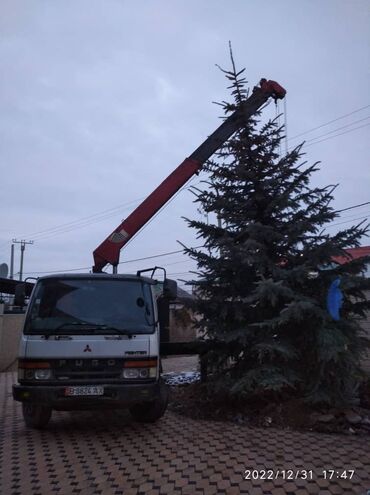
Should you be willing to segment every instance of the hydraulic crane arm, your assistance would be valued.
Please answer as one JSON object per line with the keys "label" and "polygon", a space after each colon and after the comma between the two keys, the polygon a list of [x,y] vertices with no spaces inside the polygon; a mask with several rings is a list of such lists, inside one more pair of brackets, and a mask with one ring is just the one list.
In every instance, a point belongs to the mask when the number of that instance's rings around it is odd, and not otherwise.
{"label": "hydraulic crane arm", "polygon": [[261,79],[259,87],[255,87],[250,97],[228,118],[187,158],[139,205],[93,252],[94,260],[93,272],[101,272],[105,265],[109,263],[116,267],[119,262],[120,250],[171,198],[202,166],[223,144],[228,138],[242,126],[246,119],[250,118],[271,97],[278,99],[284,98],[286,91],[277,82]]}

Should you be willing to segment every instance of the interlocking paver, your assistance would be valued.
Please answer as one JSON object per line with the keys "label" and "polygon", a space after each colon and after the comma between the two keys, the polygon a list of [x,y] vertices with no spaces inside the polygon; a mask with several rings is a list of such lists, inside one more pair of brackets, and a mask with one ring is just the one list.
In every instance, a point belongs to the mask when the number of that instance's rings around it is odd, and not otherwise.
{"label": "interlocking paver", "polygon": [[[35,431],[26,428],[21,417],[21,406],[12,399],[11,388],[15,375],[3,372],[0,376],[0,487],[0,493],[12,495],[71,495],[75,494],[86,495],[168,495],[172,494],[193,495],[294,495],[363,495],[370,487],[370,462],[369,437],[329,435],[270,429],[251,429],[246,426],[185,418],[169,412],[156,424],[139,424],[132,421],[126,412],[118,411],[90,412],[55,412],[47,430]],[[353,480],[340,479],[324,480],[323,469],[355,469]],[[304,479],[302,470],[312,470],[312,478]],[[287,479],[287,470],[298,473],[297,477]],[[255,474],[248,477],[247,469]]]}

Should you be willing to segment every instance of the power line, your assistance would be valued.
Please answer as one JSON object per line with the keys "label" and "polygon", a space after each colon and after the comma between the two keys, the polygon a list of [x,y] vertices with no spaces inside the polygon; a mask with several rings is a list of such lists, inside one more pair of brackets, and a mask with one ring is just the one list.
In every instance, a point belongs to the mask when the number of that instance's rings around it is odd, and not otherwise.
{"label": "power line", "polygon": [[370,116],[368,116],[366,117],[358,120],[346,125],[332,130],[318,136],[312,138],[306,141],[305,144],[306,145],[311,142],[322,137],[324,137],[335,132],[345,129],[352,126],[357,123],[362,122],[369,119],[370,117]]}
{"label": "power line", "polygon": [[[178,250],[170,252],[145,257],[132,260],[124,261],[123,261],[118,264],[124,264],[151,259],[165,256],[175,254],[182,253],[183,251],[183,249],[179,250]],[[204,246],[197,246],[190,249],[198,249]]]}
{"label": "power line", "polygon": [[[119,264],[126,264],[140,261],[144,261],[149,259],[153,259],[166,256],[170,256],[174,254],[183,253],[183,249],[179,249],[181,250],[177,250],[150,256],[129,260],[119,262]],[[56,273],[67,272],[71,272],[92,269],[89,265],[88,267],[84,267],[62,270],[45,271],[37,272],[27,272],[26,275],[39,274]],[[362,207],[370,204],[370,201],[359,204],[354,205],[335,211],[337,213],[353,209]],[[355,221],[359,219],[367,218],[366,214],[365,216],[342,222],[340,222],[333,224],[331,224],[327,227],[330,227],[344,223],[347,223],[351,221]],[[185,260],[175,262],[166,264],[166,265],[170,266],[171,265],[184,263],[193,261],[185,259]],[[192,249],[198,249],[204,246],[197,246]]]}
{"label": "power line", "polygon": [[194,260],[188,259],[182,259],[184,260],[170,263],[166,263],[166,266],[170,266],[178,264],[182,264],[191,262]]}
{"label": "power line", "polygon": [[[55,235],[73,230],[76,228],[82,227],[90,225],[90,223],[85,223],[82,225],[76,225],[81,222],[98,217],[109,212],[112,212],[142,200],[145,197],[142,197],[127,203],[124,203],[115,207],[107,209],[85,217],[53,227],[39,231],[34,232],[26,235],[35,237],[45,233],[51,233],[55,231]],[[320,125],[296,135],[288,139],[289,141],[323,127],[361,111],[370,107],[370,105],[367,105]],[[365,120],[370,117],[366,117],[365,119],[361,119],[352,123],[315,138],[308,141],[308,142],[319,138],[333,132],[350,126],[360,121]],[[75,225],[71,230],[59,231],[64,228],[72,226]],[[188,187],[183,187],[177,192],[179,192]],[[103,220],[109,216],[96,220],[99,221]],[[7,241],[0,245],[1,246],[6,244],[10,241]],[[360,128],[360,126],[353,130]],[[286,106],[285,108],[285,114],[286,112]],[[194,178],[187,184],[191,182]]]}
{"label": "power line", "polygon": [[58,235],[65,234],[73,231],[77,229],[81,229],[85,227],[90,227],[88,226],[93,225],[103,221],[116,215],[118,212],[114,213],[116,214],[109,214],[101,217],[97,219],[92,220],[85,223],[81,223],[79,224],[66,229],[60,230],[36,237],[37,241],[41,241],[52,238]]}
{"label": "power line", "polygon": [[[122,207],[134,204],[146,198],[142,197],[132,201],[95,214],[70,222],[35,233],[33,235],[38,241],[48,239],[60,234],[67,233],[80,228],[86,227],[105,220],[117,214],[119,212],[113,210],[120,210]],[[155,216],[149,221],[147,225],[165,208],[173,201],[178,194],[184,190],[188,189],[190,183],[196,177],[194,177],[172,197],[167,204],[163,206],[161,210],[157,212]],[[105,213],[114,211],[114,213]],[[130,242],[135,236],[128,241]],[[4,245],[8,242],[7,240]]]}
{"label": "power line", "polygon": [[[113,215],[108,215],[95,221],[89,222],[82,224],[75,225],[71,228],[58,231],[58,226],[50,229],[46,229],[45,232],[55,230],[55,232],[50,232],[50,235],[41,236],[37,237],[36,235],[38,241],[53,237],[56,235],[69,232],[82,227],[88,226],[99,221],[104,220]],[[189,189],[189,186],[196,177],[192,177],[187,183],[187,184],[178,190],[175,194],[140,230],[140,232],[146,228],[157,216],[161,212],[180,194],[183,190]],[[69,225],[75,224],[83,219],[81,219],[76,221],[65,224],[62,224],[59,228]],[[139,232],[138,232],[125,244],[127,245],[134,239]],[[72,271],[76,271],[82,269],[88,269],[91,267],[84,267],[86,268],[72,269]],[[8,244],[9,240],[0,245],[0,246]],[[34,273],[53,273],[51,272],[31,272]],[[110,211],[116,209],[117,207],[111,209],[102,211]],[[139,201],[144,198],[140,198],[139,200],[135,200],[131,203]],[[96,214],[91,216],[92,217],[99,215],[100,214]],[[199,180],[195,185],[200,183]],[[83,217],[87,219],[91,217],[89,217]]]}
{"label": "power line", "polygon": [[29,234],[29,236],[34,236],[45,233],[62,228],[67,227],[74,224],[82,222],[95,217],[98,217],[114,210],[118,210],[124,207],[129,206],[145,198],[139,198],[128,202],[127,202],[111,208],[94,213],[85,217],[82,217],[73,221],[58,225],[54,227],[49,228]]}
{"label": "power line", "polygon": [[327,226],[326,228],[330,228],[335,226],[340,225],[347,223],[356,221],[357,220],[361,220],[366,219],[370,216],[368,215],[367,215],[360,217],[351,219],[341,222],[334,223]]}
{"label": "power line", "polygon": [[[148,260],[180,253],[183,253],[183,249],[179,249],[181,250],[177,250],[144,257],[130,260],[122,261],[118,263],[119,265]],[[88,270],[92,268],[89,266],[87,267],[82,267],[70,269],[43,271],[28,272],[24,275],[43,274],[62,273],[79,271],[84,270]],[[354,221],[368,218],[368,215],[364,215],[366,216],[359,217],[341,222],[334,223],[327,226],[326,228],[328,228]],[[370,202],[369,202],[349,207],[342,210],[338,210],[338,212],[347,210],[362,206],[370,203]],[[169,262],[168,267],[170,265],[193,261],[191,260],[185,260],[180,262],[170,263]],[[192,247],[189,249],[199,249],[205,246],[197,246],[196,247]],[[179,274],[183,273],[185,274],[190,272],[178,272]],[[175,273],[171,274],[175,276]]]}
{"label": "power line", "polygon": [[[54,227],[41,231],[33,235],[39,240],[46,239],[60,234],[65,233],[94,224],[100,222],[117,215],[124,205],[110,209],[99,213],[70,222]],[[127,206],[122,210],[124,211],[128,209],[128,207],[138,202],[141,198],[125,204]],[[109,212],[111,213],[104,213]]]}
{"label": "power line", "polygon": [[[105,219],[110,218],[118,213],[118,211],[112,213],[106,214],[105,212],[121,209],[124,205],[131,205],[144,198],[140,198],[140,199],[106,210],[87,217],[83,217],[80,219],[53,227],[44,230],[34,234],[34,238],[38,241],[47,239],[61,234],[70,232],[76,229],[82,228],[105,220]],[[0,244],[0,248],[4,246],[11,241],[5,241],[4,243]],[[87,220],[90,218],[94,218],[94,220]]]}
{"label": "power line", "polygon": [[364,203],[351,206],[340,210],[336,210],[336,213],[338,213],[348,210],[353,209],[367,205],[369,205],[370,203],[370,201]]}
{"label": "power line", "polygon": [[[76,229],[85,227],[104,220],[113,216],[122,208],[136,203],[145,198],[140,198],[117,206],[85,217],[53,227],[29,234],[29,235],[37,238],[37,240],[43,240],[63,233],[67,233]],[[360,119],[345,126],[343,126],[311,139],[307,142],[306,146],[311,146],[359,129],[368,126],[368,124],[351,129],[345,132],[336,134],[325,139],[319,139],[336,131],[350,127],[356,123],[367,120],[370,116],[363,119]],[[323,127],[329,124],[354,114],[369,107],[370,105],[362,107],[328,122],[315,127],[309,130],[289,138],[288,141]],[[188,183],[188,184],[179,190],[161,210],[157,212],[154,216],[143,228],[153,221],[157,215],[173,201],[182,190],[187,189],[189,185],[194,179],[194,176]],[[6,241],[0,245],[0,248],[8,243],[10,241]],[[129,242],[133,240],[134,236]]]}
{"label": "power line", "polygon": [[190,270],[186,270],[188,271],[176,272],[169,272],[169,275],[180,275],[191,274],[192,271]]}
{"label": "power line", "polygon": [[[359,126],[352,129],[350,129],[344,132],[336,134],[337,135],[327,137],[318,141],[313,142],[306,145],[304,146],[307,147],[308,147],[334,138],[342,135],[347,134],[356,130],[366,127],[370,125],[370,123]],[[321,137],[320,135],[319,137]]]}
{"label": "power line", "polygon": [[303,132],[289,138],[288,141],[292,140],[321,128],[326,126],[332,123],[345,118],[349,116],[359,112],[365,109],[370,107],[370,104],[369,104],[344,115],[315,127]]}
{"label": "power line", "polygon": [[[360,213],[358,212],[354,213],[353,213],[350,215],[341,216],[341,219],[350,219],[355,217]],[[365,211],[361,212],[362,214],[363,215],[370,215],[370,211]]]}
{"label": "power line", "polygon": [[[330,136],[324,139],[319,139],[322,137],[326,136],[332,132],[335,132],[333,131],[320,135],[304,143],[304,146],[307,147],[323,142],[329,139],[343,135],[368,126],[370,125],[370,123],[369,123],[356,127],[352,129],[348,129],[347,131],[340,133],[333,135],[335,136]],[[290,147],[288,151],[290,151],[296,148],[296,145],[294,145]],[[334,130],[337,131],[338,129]],[[343,126],[346,127],[348,126]]]}
{"label": "power line", "polygon": [[[149,256],[148,256],[131,260],[122,261],[118,263],[119,265],[148,260],[171,255],[181,253],[183,252],[183,249]],[[28,275],[37,274],[60,273],[67,272],[71,272],[83,270],[87,270],[91,269],[91,265],[87,267],[81,267],[77,268],[60,270],[42,271],[26,272],[28,273],[24,273]],[[197,246],[190,249],[198,249],[204,246]]]}

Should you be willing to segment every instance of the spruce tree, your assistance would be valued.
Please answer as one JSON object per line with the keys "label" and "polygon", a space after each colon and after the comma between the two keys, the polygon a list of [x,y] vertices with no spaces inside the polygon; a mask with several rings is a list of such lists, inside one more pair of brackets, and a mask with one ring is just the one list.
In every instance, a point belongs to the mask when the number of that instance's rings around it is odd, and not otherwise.
{"label": "spruce tree", "polygon": [[[197,262],[198,278],[192,281],[197,295],[198,328],[213,348],[208,354],[208,362],[211,373],[209,387],[235,398],[287,393],[321,404],[346,404],[355,397],[360,370],[360,355],[368,345],[358,321],[370,306],[363,294],[367,282],[361,275],[365,260],[357,260],[341,266],[333,264],[332,257],[345,254],[347,248],[358,246],[369,227],[360,224],[331,235],[325,229],[338,215],[331,205],[335,186],[315,187],[310,184],[311,177],[318,169],[318,162],[310,165],[303,161],[303,144],[280,156],[279,152],[284,130],[275,118],[262,126],[260,112],[247,120],[241,129],[227,141],[204,169],[208,176],[203,188],[195,189],[196,201],[211,220],[207,222],[191,219],[185,219],[205,246],[200,249],[185,248],[185,252]],[[248,92],[243,70],[237,72],[231,52],[232,70],[222,70],[230,82],[232,102],[221,104],[226,117],[247,98]],[[344,295],[340,321],[333,320],[326,308],[326,298],[329,285],[339,276]]]}

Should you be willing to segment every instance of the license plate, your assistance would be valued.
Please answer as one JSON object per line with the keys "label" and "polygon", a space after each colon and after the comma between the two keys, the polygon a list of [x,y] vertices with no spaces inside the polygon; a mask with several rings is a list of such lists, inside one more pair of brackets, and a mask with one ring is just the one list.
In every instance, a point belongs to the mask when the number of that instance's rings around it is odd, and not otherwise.
{"label": "license plate", "polygon": [[104,387],[102,386],[75,386],[71,387],[67,387],[65,390],[65,396],[99,396],[104,394]]}

